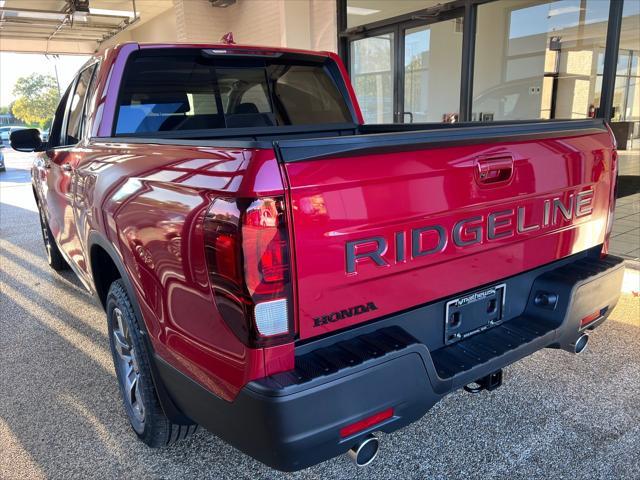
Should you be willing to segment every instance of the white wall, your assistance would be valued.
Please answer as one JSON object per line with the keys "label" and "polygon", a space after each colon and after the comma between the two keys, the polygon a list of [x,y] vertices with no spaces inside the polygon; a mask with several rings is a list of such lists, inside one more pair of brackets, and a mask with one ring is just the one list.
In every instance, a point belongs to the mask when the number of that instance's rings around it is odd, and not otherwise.
{"label": "white wall", "polygon": [[215,8],[207,1],[174,0],[178,26],[178,40],[185,42],[218,42],[222,36],[229,31],[233,32],[236,43],[262,45],[279,46],[281,37],[281,2],[267,0],[263,1],[240,0],[235,4],[225,8]]}
{"label": "white wall", "polygon": [[335,0],[239,0],[234,4],[226,8],[215,8],[206,0],[173,0],[173,7],[139,26],[130,28],[101,44],[101,50],[126,41],[149,42],[171,42],[218,43],[224,34],[231,31],[237,44],[298,48],[303,49],[337,51],[336,6]]}
{"label": "white wall", "polygon": [[178,37],[176,17],[176,12],[173,7],[158,15],[138,26],[133,26],[104,42],[100,46],[101,50],[117,44],[131,41],[142,42],[174,42],[178,41]]}
{"label": "white wall", "polygon": [[138,27],[131,30],[132,39],[139,41],[178,41],[177,30],[177,26],[176,17],[174,9],[170,9],[155,17],[151,20]]}
{"label": "white wall", "polygon": [[282,46],[294,48],[336,51],[336,0],[239,0],[234,4],[226,8],[214,8],[206,0],[174,0],[174,10],[177,22],[178,40],[186,42],[218,42],[225,33],[232,32],[236,43],[250,45]]}
{"label": "white wall", "polygon": [[310,48],[314,50],[320,50],[337,52],[337,13],[335,0],[310,0],[310,17],[311,43]]}

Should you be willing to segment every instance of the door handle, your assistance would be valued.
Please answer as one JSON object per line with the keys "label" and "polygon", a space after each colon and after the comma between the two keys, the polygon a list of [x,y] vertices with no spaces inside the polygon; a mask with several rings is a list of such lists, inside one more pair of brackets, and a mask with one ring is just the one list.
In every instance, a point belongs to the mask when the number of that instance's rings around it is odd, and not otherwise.
{"label": "door handle", "polygon": [[498,157],[494,158],[477,159],[476,163],[476,179],[478,183],[482,185],[502,183],[508,182],[513,177],[514,162],[512,157]]}
{"label": "door handle", "polygon": [[408,115],[409,117],[409,123],[413,123],[414,120],[413,113],[409,111],[403,111],[401,112],[396,112],[396,115],[398,115],[400,121],[401,120],[404,124],[404,116]]}

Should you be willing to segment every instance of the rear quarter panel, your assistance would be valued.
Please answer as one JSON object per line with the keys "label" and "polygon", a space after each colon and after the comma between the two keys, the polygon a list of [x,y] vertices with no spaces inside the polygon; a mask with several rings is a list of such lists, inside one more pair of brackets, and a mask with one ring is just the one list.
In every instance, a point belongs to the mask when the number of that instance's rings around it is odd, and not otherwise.
{"label": "rear quarter panel", "polygon": [[135,289],[149,334],[156,352],[171,364],[221,397],[230,400],[250,380],[264,376],[264,350],[249,349],[240,343],[218,314],[210,289],[204,254],[203,217],[214,196],[238,196],[281,195],[283,190],[280,172],[272,151],[194,147],[145,144],[93,143],[87,147],[82,171],[90,188],[85,191],[94,211],[83,230],[88,237],[90,230],[103,231],[120,253]]}

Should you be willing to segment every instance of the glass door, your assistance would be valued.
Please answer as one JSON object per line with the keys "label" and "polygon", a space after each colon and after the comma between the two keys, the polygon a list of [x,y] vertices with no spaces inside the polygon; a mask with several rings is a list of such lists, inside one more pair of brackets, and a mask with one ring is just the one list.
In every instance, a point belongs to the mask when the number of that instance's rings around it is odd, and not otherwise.
{"label": "glass door", "polygon": [[350,76],[366,123],[457,122],[460,102],[460,89],[463,27],[461,13],[449,14],[446,20],[442,14],[424,19],[408,21],[377,29],[351,37],[349,53]]}
{"label": "glass door", "polygon": [[350,44],[350,74],[352,83],[357,96],[364,119],[366,123],[392,123],[394,119],[395,72],[394,67],[396,55],[395,32],[387,32],[354,40]]}
{"label": "glass door", "polygon": [[403,30],[403,47],[404,67],[401,73],[403,90],[402,101],[402,108],[398,110],[398,121],[406,123],[435,122],[457,122],[460,102],[460,87],[462,52],[462,22],[460,17],[435,23],[409,28]]}

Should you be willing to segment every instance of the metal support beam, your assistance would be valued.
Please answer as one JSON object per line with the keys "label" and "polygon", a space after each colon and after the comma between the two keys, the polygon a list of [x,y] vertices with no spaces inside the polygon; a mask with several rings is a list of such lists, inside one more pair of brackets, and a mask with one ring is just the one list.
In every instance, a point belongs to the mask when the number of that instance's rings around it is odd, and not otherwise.
{"label": "metal support beam", "polygon": [[471,121],[472,117],[473,101],[473,83],[475,52],[477,17],[477,5],[467,1],[465,5],[465,10],[463,24],[463,43],[462,47],[460,95],[459,121]]}
{"label": "metal support beam", "polygon": [[611,0],[610,4],[606,43],[604,67],[603,69],[601,99],[598,116],[604,118],[606,122],[610,122],[613,112],[613,99],[614,95],[619,46],[624,4],[623,0]]}
{"label": "metal support beam", "polygon": [[[20,34],[14,33],[9,34],[0,38],[3,40],[29,40],[45,42],[49,41],[47,36],[36,37],[32,36],[20,36]],[[86,42],[94,45],[96,44],[96,40],[92,38],[80,37],[63,37],[59,38],[57,37],[52,41],[57,42]],[[34,52],[28,51],[34,53],[40,53],[47,54],[48,52],[43,49]],[[20,51],[22,50],[16,49],[11,49],[7,51]],[[78,52],[71,52],[72,55]],[[91,51],[86,53],[92,53]]]}
{"label": "metal support beam", "polygon": [[[66,16],[70,12],[50,10],[34,9],[21,8],[7,7],[0,7],[0,12],[11,12],[22,13],[27,18],[29,14],[33,14],[35,19],[39,15],[59,16],[60,17]],[[99,16],[104,18],[123,19],[127,19],[131,18],[130,15],[110,14],[102,14],[102,12]]]}
{"label": "metal support beam", "polygon": [[347,0],[336,0],[337,16],[337,50],[338,54],[346,66],[347,70],[349,70],[348,45],[347,39],[342,34],[347,28]]}
{"label": "metal support beam", "polygon": [[[79,54],[81,50],[90,53],[95,52],[101,43],[114,36],[138,22],[141,18],[135,0],[130,0],[133,16],[128,12],[122,12],[93,14],[84,12],[75,12],[72,0],[66,0],[60,10],[54,10],[19,8],[0,6],[0,39],[3,43],[1,49],[9,51],[37,51],[37,49],[47,52],[52,51]],[[73,46],[73,42],[78,42],[77,47]]]}
{"label": "metal support beam", "polygon": [[[2,21],[0,19],[0,28],[5,29],[5,28],[34,29],[43,29],[49,31],[50,34],[53,29],[58,28],[58,23],[53,24],[33,22],[26,22]],[[106,32],[118,28],[118,26],[89,26],[83,25],[81,29],[84,32]]]}

